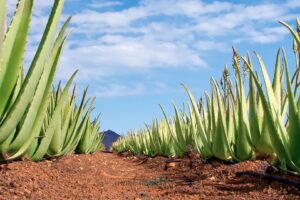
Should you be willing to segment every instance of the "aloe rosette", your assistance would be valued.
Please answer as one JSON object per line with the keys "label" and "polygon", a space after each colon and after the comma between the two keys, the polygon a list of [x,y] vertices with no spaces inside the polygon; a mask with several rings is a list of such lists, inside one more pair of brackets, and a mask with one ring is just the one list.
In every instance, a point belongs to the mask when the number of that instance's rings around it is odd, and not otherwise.
{"label": "aloe rosette", "polygon": [[[22,156],[27,155],[34,160],[40,160],[44,158],[49,147],[55,148],[62,150],[56,155],[64,155],[67,151],[63,151],[60,144],[56,147],[54,143],[51,143],[52,139],[57,136],[56,131],[61,121],[59,119],[62,111],[65,121],[70,113],[68,107],[74,111],[75,103],[69,107],[64,103],[69,100],[68,91],[77,72],[73,74],[62,91],[60,97],[52,111],[48,113],[49,107],[54,106],[51,100],[52,88],[58,63],[64,46],[69,34],[66,29],[72,17],[69,17],[66,21],[55,39],[57,29],[65,0],[55,0],[48,21],[37,50],[26,74],[24,72],[24,54],[29,31],[31,17],[34,0],[19,0],[12,20],[8,28],[6,26],[6,0],[0,0],[0,23],[1,27],[0,34],[0,93],[1,97],[0,104],[0,151],[3,159],[8,160],[16,159]],[[67,123],[64,124],[63,132],[65,133],[69,125],[74,128],[74,122],[77,128],[82,116],[77,115],[71,125]],[[76,138],[76,142],[72,141],[73,145],[77,145],[80,139]],[[73,135],[77,135],[77,132],[72,132]],[[75,102],[74,98],[71,102]],[[48,124],[44,123],[48,120]]]}
{"label": "aloe rosette", "polygon": [[[145,154],[153,153],[160,156],[162,148],[173,149],[164,156],[183,156],[191,148],[197,151],[203,159],[214,157],[223,160],[241,161],[254,159],[262,156],[271,159],[271,163],[285,170],[300,174],[300,156],[299,152],[300,142],[300,95],[299,91],[300,81],[299,49],[300,45],[300,20],[297,18],[297,31],[293,30],[287,23],[279,22],[287,27],[293,36],[294,40],[293,46],[296,64],[295,71],[291,77],[285,53],[282,49],[277,52],[273,79],[271,80],[260,56],[255,52],[262,74],[263,83],[259,79],[258,73],[255,71],[249,54],[244,57],[239,56],[237,50],[233,47],[233,66],[235,75],[232,82],[229,78],[229,71],[226,65],[220,84],[212,77],[211,82],[211,92],[206,92],[198,103],[187,86],[183,85],[191,101],[187,105],[188,111],[179,112],[174,105],[175,116],[168,118],[162,108],[165,121],[154,120],[154,125],[146,127],[148,131],[140,130],[129,136],[121,138],[113,145],[113,149],[119,152],[131,150],[132,153]],[[162,140],[162,136],[156,128],[165,125],[164,138],[168,138],[168,145]]]}

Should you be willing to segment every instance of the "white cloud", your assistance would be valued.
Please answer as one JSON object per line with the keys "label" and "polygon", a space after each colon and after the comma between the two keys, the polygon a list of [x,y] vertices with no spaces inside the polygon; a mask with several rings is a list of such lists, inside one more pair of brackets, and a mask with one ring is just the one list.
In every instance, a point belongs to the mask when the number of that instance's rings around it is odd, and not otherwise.
{"label": "white cloud", "polygon": [[240,5],[232,6],[232,10],[228,12],[217,14],[213,17],[210,16],[206,17],[205,16],[200,18],[197,25],[195,26],[195,30],[203,34],[213,36],[223,35],[238,34],[240,29],[246,26],[250,25],[254,27],[261,24],[266,23],[270,24],[270,22],[274,22],[284,16],[287,10],[283,8],[279,5],[272,4],[263,5],[251,6]]}
{"label": "white cloud", "polygon": [[[78,81],[97,81],[103,77],[133,73],[145,73],[157,68],[182,68],[186,70],[207,68],[208,66],[203,57],[203,52],[210,51],[221,54],[230,50],[231,42],[264,43],[274,43],[284,38],[288,32],[275,21],[281,19],[289,21],[299,14],[293,9],[300,6],[298,0],[293,0],[277,3],[270,1],[248,5],[240,3],[215,1],[209,3],[199,0],[141,0],[135,5],[124,9],[119,5],[123,5],[123,1],[89,1],[86,6],[75,11],[72,18],[73,36],[66,47],[62,58],[58,76],[62,79],[67,79],[75,69],[79,69]],[[35,1],[34,15],[33,16],[27,54],[32,56],[46,24],[49,10],[54,1]],[[114,85],[107,85],[106,89],[111,91],[110,96],[127,92],[128,86]],[[145,88],[141,85],[133,86],[132,94],[142,93]],[[7,3],[11,14],[17,0],[12,0]],[[65,4],[74,3],[74,0],[67,0]],[[64,13],[64,18],[70,13]]]}
{"label": "white cloud", "polygon": [[285,36],[289,35],[289,32],[285,27],[281,26],[275,26],[258,29],[252,26],[247,25],[247,26],[242,27],[240,30],[242,36],[238,36],[234,39],[234,43],[241,43],[246,42],[264,44],[269,44],[277,42],[283,39],[284,39]]}
{"label": "white cloud", "polygon": [[122,83],[118,81],[112,80],[108,82],[110,83],[104,84],[106,85],[102,84],[100,86],[96,86],[94,95],[98,97],[112,97],[133,96],[154,95],[166,93],[164,92],[168,91],[171,92],[175,92],[175,90],[171,88],[166,84],[158,81],[149,83],[142,82],[128,83]]}
{"label": "white cloud", "polygon": [[[73,47],[66,50],[66,57],[64,65],[71,66],[77,66],[82,70],[81,75],[82,79],[96,79],[102,76],[110,76],[117,73],[142,72],[156,68],[162,68],[167,67],[172,68],[199,69],[209,67],[200,54],[203,52],[212,50],[221,52],[230,51],[230,45],[221,39],[225,37],[231,37],[234,42],[271,43],[281,40],[288,33],[284,29],[271,23],[292,14],[288,12],[288,5],[269,3],[253,5],[249,5],[219,2],[205,3],[199,0],[164,0],[160,1],[144,0],[137,5],[126,9],[110,11],[106,12],[86,9],[74,15],[72,24],[76,27],[74,32],[85,36],[85,40],[73,40]],[[174,22],[173,18],[178,18]]]}
{"label": "white cloud", "polygon": [[146,89],[144,85],[140,83],[137,84],[133,86],[127,86],[119,84],[111,84],[107,85],[104,87],[99,87],[97,88],[97,92],[95,95],[95,96],[100,97],[112,97],[131,96],[138,96],[142,95],[146,93]]}
{"label": "white cloud", "polygon": [[218,42],[207,40],[202,40],[204,41],[200,41],[196,42],[195,47],[196,45],[197,50],[202,51],[216,51],[225,52],[231,50],[231,48],[228,44],[227,46],[224,42]]}
{"label": "white cloud", "polygon": [[120,1],[113,1],[101,2],[97,2],[95,1],[88,5],[88,7],[93,8],[99,9],[100,8],[105,8],[112,7],[122,5],[124,4]]}
{"label": "white cloud", "polygon": [[300,1],[298,0],[288,0],[287,5],[291,8],[296,8],[300,7]]}
{"label": "white cloud", "polygon": [[[184,66],[191,69],[204,68],[208,67],[207,63],[194,51],[193,51],[186,46],[178,45],[168,42],[164,42],[158,43],[150,39],[142,38],[129,38],[120,36],[108,35],[99,39],[100,44],[89,44],[83,45],[77,48],[73,48],[67,47],[64,54],[61,64],[65,66],[75,66],[82,70],[81,71],[80,75],[82,79],[95,80],[102,76],[107,76],[115,74],[115,73],[141,72],[155,68],[183,67]],[[68,77],[70,74],[63,73]],[[81,44],[85,44],[82,40]],[[67,69],[64,67],[63,70]]]}
{"label": "white cloud", "polygon": [[148,16],[147,10],[142,9],[134,7],[132,8],[128,8],[128,9],[117,12],[100,12],[92,10],[85,10],[82,12],[78,14],[74,15],[72,22],[80,27],[81,24],[84,24],[85,26],[92,25],[96,23],[98,25],[104,25],[110,27],[125,27],[129,25],[133,21],[138,19],[143,18]]}

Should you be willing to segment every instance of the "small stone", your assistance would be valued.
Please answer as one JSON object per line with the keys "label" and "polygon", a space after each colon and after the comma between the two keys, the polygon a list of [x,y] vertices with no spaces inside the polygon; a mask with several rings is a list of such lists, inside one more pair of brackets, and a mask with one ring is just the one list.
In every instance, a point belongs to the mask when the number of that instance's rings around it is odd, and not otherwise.
{"label": "small stone", "polygon": [[141,192],[138,194],[142,197],[144,197],[146,195],[145,192]]}
{"label": "small stone", "polygon": [[27,194],[31,194],[31,191],[27,189],[24,189],[24,192]]}
{"label": "small stone", "polygon": [[176,167],[176,163],[175,162],[171,162],[167,164],[167,166],[168,168],[172,168]]}
{"label": "small stone", "polygon": [[10,186],[14,188],[18,187],[16,186],[18,185],[14,182],[10,182]]}

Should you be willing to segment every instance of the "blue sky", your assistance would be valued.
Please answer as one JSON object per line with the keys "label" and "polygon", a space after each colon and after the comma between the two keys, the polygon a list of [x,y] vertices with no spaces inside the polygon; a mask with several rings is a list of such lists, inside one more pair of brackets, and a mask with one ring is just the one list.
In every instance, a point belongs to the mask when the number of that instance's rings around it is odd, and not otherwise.
{"label": "blue sky", "polygon": [[[236,1],[172,0],[142,0],[138,1],[130,0],[121,1],[91,0],[65,0],[62,22],[69,14],[73,16],[71,25],[73,32],[64,51],[57,76],[57,82],[60,78],[64,82],[76,69],[80,69],[76,79],[80,93],[86,85],[90,86],[89,94],[97,97],[94,114],[101,113],[102,130],[111,129],[123,134],[132,129],[141,128],[144,123],[149,123],[154,116],[162,116],[158,104],[162,104],[169,116],[173,114],[172,105],[173,100],[179,105],[187,101],[187,96],[179,83],[185,83],[192,91],[197,98],[206,90],[209,90],[209,80],[212,75],[218,79],[225,64],[231,66],[232,54],[231,46],[235,46],[241,54],[255,50],[262,56],[268,67],[269,73],[273,72],[276,52],[279,47],[283,47],[287,52],[291,66],[293,66],[292,40],[287,30],[276,21],[283,20],[294,25],[295,18],[300,15],[300,0],[247,1],[249,0]],[[35,50],[46,22],[48,13],[53,1],[36,0],[26,58],[27,62],[31,59]],[[16,0],[8,0],[9,10],[13,10]]]}

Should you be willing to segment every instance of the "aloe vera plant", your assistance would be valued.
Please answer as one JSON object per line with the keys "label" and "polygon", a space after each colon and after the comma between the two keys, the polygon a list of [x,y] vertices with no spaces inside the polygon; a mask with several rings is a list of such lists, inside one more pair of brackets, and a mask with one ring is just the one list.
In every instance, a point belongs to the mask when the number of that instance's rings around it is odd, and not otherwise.
{"label": "aloe vera plant", "polygon": [[174,138],[171,136],[168,122],[162,120],[154,119],[151,125],[145,125],[145,128],[137,131],[133,131],[129,132],[129,134],[126,138],[122,137],[120,138],[113,144],[112,149],[118,152],[129,151],[136,155],[146,155],[151,157],[160,155],[161,156],[171,157],[182,153],[177,151],[178,150],[174,144]]}
{"label": "aloe vera plant", "polygon": [[[57,27],[63,4],[63,1],[56,1],[40,44],[28,72],[23,80],[20,76],[20,90],[14,90],[14,86],[18,78],[19,72],[22,65],[26,42],[28,33],[33,1],[27,0],[20,0],[18,4],[17,9],[3,41],[3,50],[1,54],[1,64],[0,91],[4,98],[1,101],[0,111],[1,115],[0,138],[0,143],[2,143],[14,133],[14,139],[8,149],[2,148],[2,153],[6,156],[11,156],[6,154],[13,154],[19,150],[33,129],[43,117],[43,110],[47,104],[48,97],[53,80],[57,64],[65,39],[63,38],[65,30],[69,20],[64,25],[51,52],[51,48]],[[16,96],[16,99],[7,99],[11,96]],[[16,126],[21,127],[16,130]],[[50,54],[49,58],[46,57]]]}
{"label": "aloe vera plant", "polygon": [[[276,154],[278,158],[277,164],[281,169],[286,170],[290,170],[297,173],[300,173],[300,167],[299,163],[300,157],[298,152],[298,148],[300,144],[300,132],[299,134],[300,123],[299,94],[293,92],[298,90],[299,84],[297,79],[295,83],[295,90],[292,89],[293,80],[291,81],[285,55],[283,52],[283,60],[284,62],[283,69],[285,73],[286,83],[286,90],[287,88],[286,96],[288,104],[288,113],[282,113],[282,106],[280,100],[281,98],[278,99],[278,94],[276,90],[272,85],[264,64],[262,60],[258,54],[256,54],[258,60],[262,71],[263,76],[264,84],[266,88],[266,95],[263,91],[263,88],[252,70],[250,70],[252,76],[255,82],[260,98],[262,99],[263,109],[266,116],[265,119],[268,125],[271,143]],[[295,73],[299,73],[299,66],[297,66]],[[293,31],[288,25],[284,23],[285,27],[286,25],[293,33]],[[250,66],[250,65],[245,59],[245,63]],[[300,38],[296,38],[296,40]]]}
{"label": "aloe vera plant", "polygon": [[[6,27],[6,0],[0,0],[0,23],[1,27],[0,34],[0,93],[1,97],[0,104],[0,150],[3,159],[9,160],[16,159],[22,156],[27,155],[35,161],[43,159],[49,149],[49,156],[60,156],[74,151],[86,129],[81,128],[82,133],[78,131],[85,103],[83,97],[83,102],[79,109],[76,108],[74,96],[69,97],[68,92],[77,71],[72,75],[65,87],[61,92],[54,105],[52,87],[58,63],[65,43],[70,32],[65,33],[71,18],[70,16],[65,22],[56,38],[55,37],[57,28],[63,8],[64,0],[55,0],[44,32],[40,43],[34,57],[26,74],[24,73],[23,62],[26,43],[28,36],[34,0],[19,0],[17,7],[9,27]],[[94,150],[101,140],[93,135],[89,139],[94,141],[89,148]],[[63,127],[60,133],[68,135],[68,140],[56,131],[61,124],[63,120]],[[70,105],[65,103],[69,100]],[[60,120],[61,115],[64,117]]]}
{"label": "aloe vera plant", "polygon": [[[76,147],[85,130],[81,127],[88,123],[87,118],[88,114],[90,114],[91,107],[84,118],[83,116],[84,112],[89,101],[89,99],[86,99],[87,89],[84,91],[82,99],[78,108],[75,101],[76,97],[76,86],[75,84],[72,94],[68,95],[61,109],[60,114],[58,118],[58,126],[57,126],[47,152],[47,156],[54,157],[71,153]],[[62,99],[62,90],[59,84],[57,91],[53,90],[51,98],[51,105],[48,109],[48,112],[52,117],[55,110],[58,105],[59,100]],[[48,119],[45,123],[45,127],[49,127],[50,120]]]}
{"label": "aloe vera plant", "polygon": [[[189,146],[200,154],[203,159],[214,157],[223,160],[230,160],[237,161],[250,160],[262,156],[272,159],[271,163],[285,170],[300,174],[300,156],[299,152],[300,140],[300,92],[299,94],[300,80],[299,50],[300,44],[300,19],[296,20],[298,30],[294,31],[287,23],[279,22],[289,29],[294,39],[293,48],[295,55],[296,66],[293,75],[291,76],[285,53],[283,50],[279,50],[276,57],[273,80],[270,79],[265,66],[260,56],[255,52],[262,74],[261,82],[258,75],[253,66],[250,55],[240,57],[236,49],[233,49],[233,66],[235,74],[233,81],[229,80],[229,71],[226,65],[220,84],[213,77],[211,80],[211,93],[206,92],[198,103],[187,86],[183,85],[189,97],[188,111],[179,112],[175,105],[175,117],[168,118],[162,108],[165,118],[164,122],[159,122],[167,125],[166,135],[173,142],[169,142],[168,148],[173,150],[173,155],[169,153],[167,156],[181,156],[185,154]],[[142,131],[138,131],[133,135],[121,139],[112,146],[117,152],[130,150],[134,153],[145,154],[152,151],[159,152],[162,146],[161,139],[154,126],[148,128],[148,132]],[[143,150],[146,145],[147,151]],[[243,68],[240,66],[243,62]]]}

